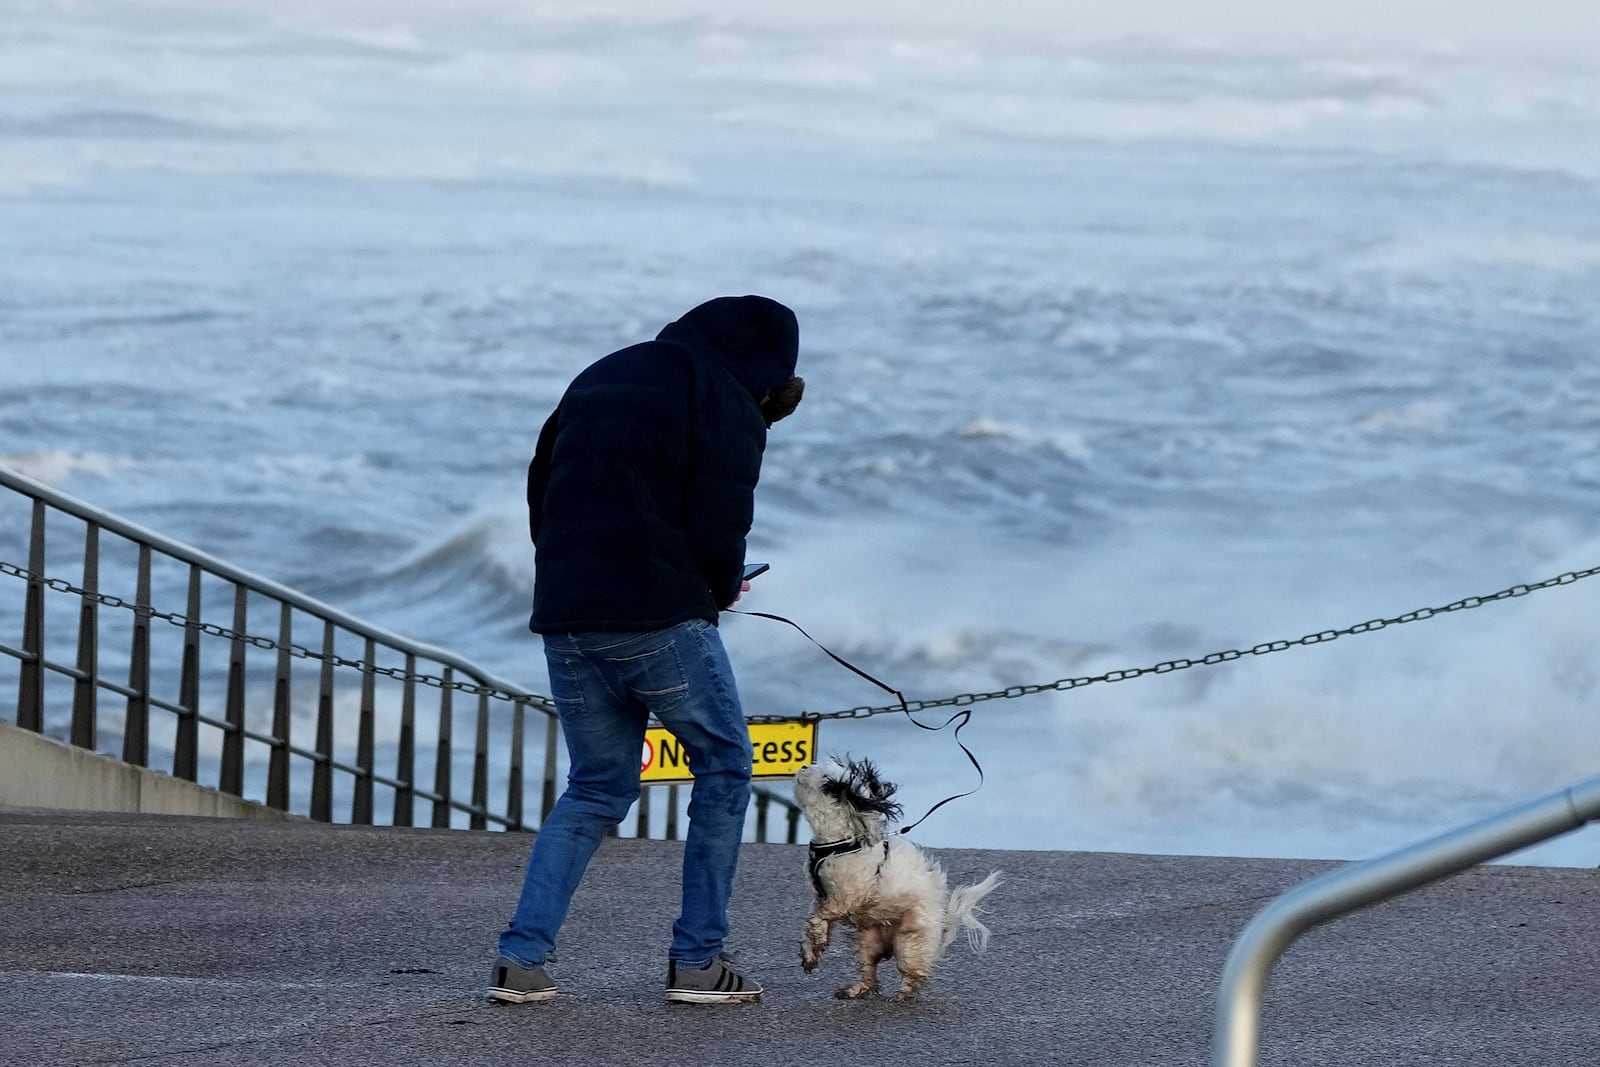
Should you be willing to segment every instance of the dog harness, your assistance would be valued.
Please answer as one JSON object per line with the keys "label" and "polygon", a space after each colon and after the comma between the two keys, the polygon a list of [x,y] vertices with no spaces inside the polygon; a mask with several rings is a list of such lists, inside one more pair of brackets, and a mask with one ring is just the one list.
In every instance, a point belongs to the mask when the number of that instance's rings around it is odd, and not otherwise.
{"label": "dog harness", "polygon": [[[862,851],[866,848],[868,843],[866,839],[857,837],[822,843],[812,841],[809,846],[809,871],[817,900],[826,899],[826,891],[821,878],[821,866],[827,860],[836,856]],[[889,845],[886,839],[882,844],[884,856],[879,865],[880,870],[888,855]]]}

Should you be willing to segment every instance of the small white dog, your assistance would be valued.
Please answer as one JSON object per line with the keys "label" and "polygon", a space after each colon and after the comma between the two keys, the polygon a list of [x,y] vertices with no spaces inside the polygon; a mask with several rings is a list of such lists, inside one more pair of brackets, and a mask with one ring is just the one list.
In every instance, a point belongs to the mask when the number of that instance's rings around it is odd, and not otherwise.
{"label": "small white dog", "polygon": [[911,1001],[928,981],[933,968],[962,929],[975,952],[984,951],[990,932],[977,916],[977,904],[1000,883],[998,870],[979,883],[948,891],[946,876],[939,864],[903,836],[885,837],[885,822],[899,818],[902,807],[892,799],[896,786],[881,780],[872,762],[847,760],[807,766],[796,774],[794,797],[812,829],[809,870],[817,902],[807,920],[800,956],[804,972],[813,972],[829,944],[834,923],[841,922],[855,929],[860,972],[858,981],[837,991],[838,998],[855,999],[878,994],[877,964],[893,957],[903,980],[893,1000]]}

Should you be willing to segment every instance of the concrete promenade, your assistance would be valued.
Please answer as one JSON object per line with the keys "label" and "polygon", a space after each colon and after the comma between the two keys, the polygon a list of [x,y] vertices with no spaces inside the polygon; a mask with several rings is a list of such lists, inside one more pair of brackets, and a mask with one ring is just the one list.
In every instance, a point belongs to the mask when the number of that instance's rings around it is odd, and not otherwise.
{"label": "concrete promenade", "polygon": [[[481,999],[495,935],[515,900],[530,838],[503,834],[361,828],[144,815],[64,814],[0,810],[0,1064],[682,1065],[788,1067],[893,1064],[1205,1065],[1217,982],[1234,936],[1271,897],[1332,865],[1320,862],[961,850],[940,852],[954,882],[972,881],[999,866],[1008,880],[990,899],[991,951],[977,958],[959,941],[919,1004],[835,1001],[830,994],[849,974],[848,946],[837,942],[815,978],[799,972],[796,945],[809,902],[804,846],[747,845],[734,909],[735,948],[768,989],[762,1004],[719,1007],[667,1006],[661,996],[681,845],[621,839],[606,842],[575,902],[554,972],[564,994],[549,1004],[494,1006]],[[1261,1064],[1592,1065],[1600,1061],[1600,876],[1591,870],[1485,867],[1313,931],[1280,961],[1267,994]]]}

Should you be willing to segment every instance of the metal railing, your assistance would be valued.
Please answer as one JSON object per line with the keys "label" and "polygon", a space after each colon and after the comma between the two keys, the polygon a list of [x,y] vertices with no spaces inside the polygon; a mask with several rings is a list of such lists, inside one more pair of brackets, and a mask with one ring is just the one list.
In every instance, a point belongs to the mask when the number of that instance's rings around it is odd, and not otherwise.
{"label": "metal railing", "polygon": [[[125,762],[147,768],[153,750],[170,750],[174,778],[211,781],[220,791],[322,821],[449,827],[531,829],[546,818],[557,796],[559,725],[550,699],[505,681],[449,651],[418,643],[84,503],[0,465],[0,486],[20,494],[5,503],[26,508],[26,568],[6,563],[4,548],[23,548],[0,523],[0,569],[19,579],[23,594],[20,647],[0,646],[18,664],[16,725],[38,733],[53,729],[81,748],[100,751],[103,740]],[[755,840],[768,840],[769,808],[787,809],[787,840],[797,841],[799,811],[788,798],[758,786],[753,807]],[[679,789],[669,785],[662,837],[678,837]],[[63,550],[80,583],[48,576],[47,561]],[[528,765],[542,765],[535,819],[525,801]],[[648,788],[636,808],[636,835],[653,836]],[[120,746],[107,719],[107,695],[122,705]],[[75,526],[82,538],[49,537],[62,520]],[[208,639],[226,644],[226,657],[205,655]],[[74,649],[69,663],[48,653],[66,644]],[[264,613],[271,636],[250,629]],[[529,713],[543,715],[543,729],[529,729]],[[464,725],[472,733],[471,747],[457,744]],[[159,611],[157,603],[183,603],[182,611]],[[296,641],[310,627],[311,643]]]}
{"label": "metal railing", "polygon": [[1578,828],[1600,817],[1600,776],[1535,801],[1380,857],[1335,869],[1291,889],[1258,913],[1239,936],[1226,964],[1218,995],[1212,1052],[1212,1067],[1254,1067],[1258,1050],[1261,1000],[1271,967],[1294,940],[1313,926],[1419,887],[1462,870]]}

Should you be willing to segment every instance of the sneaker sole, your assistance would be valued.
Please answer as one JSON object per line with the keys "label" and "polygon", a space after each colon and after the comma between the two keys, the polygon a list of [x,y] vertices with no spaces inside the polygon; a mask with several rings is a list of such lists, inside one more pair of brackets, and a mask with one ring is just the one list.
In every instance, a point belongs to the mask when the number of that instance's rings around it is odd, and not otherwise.
{"label": "sneaker sole", "polygon": [[761,991],[738,993],[728,993],[709,991],[704,992],[698,991],[670,990],[665,994],[667,1002],[697,1004],[716,1004],[750,1002],[758,1002],[762,995]]}
{"label": "sneaker sole", "polygon": [[555,998],[559,992],[555,989],[532,991],[521,991],[499,988],[491,988],[487,995],[489,1000],[506,1003],[523,1003],[547,1001]]}

